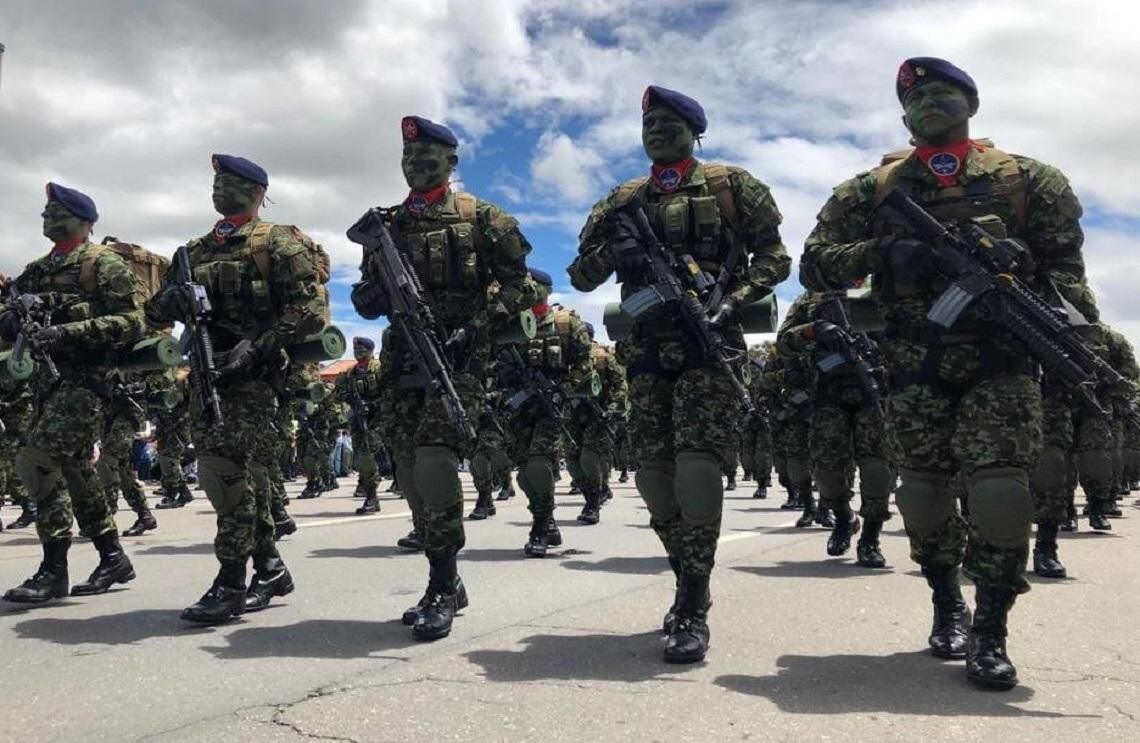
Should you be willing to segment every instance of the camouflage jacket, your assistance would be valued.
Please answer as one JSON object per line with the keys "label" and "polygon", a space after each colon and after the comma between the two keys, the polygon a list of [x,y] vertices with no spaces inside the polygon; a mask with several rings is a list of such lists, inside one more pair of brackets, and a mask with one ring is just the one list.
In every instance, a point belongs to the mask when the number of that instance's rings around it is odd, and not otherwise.
{"label": "camouflage jacket", "polygon": [[357,394],[364,404],[363,414],[369,419],[374,415],[377,409],[377,402],[382,398],[381,369],[380,361],[371,357],[364,368],[356,365],[336,378],[334,385],[334,396],[337,402],[347,407],[349,417],[353,424],[357,425],[355,418],[356,410],[352,405]]}
{"label": "camouflage jacket", "polygon": [[[554,305],[546,315],[539,319],[535,338],[514,344],[524,364],[529,368],[542,371],[554,382],[560,385],[565,396],[580,395],[589,386],[594,370],[591,354],[592,343],[585,323],[577,313]],[[508,391],[508,396],[519,389],[525,381],[515,368],[499,352],[498,356],[501,361],[494,366],[498,372],[502,388]]]}
{"label": "camouflage jacket", "polygon": [[619,417],[624,417],[628,411],[628,385],[624,368],[617,359],[613,351],[605,346],[595,343],[591,351],[594,371],[598,374],[601,380],[601,391],[597,399],[601,408],[605,411]]}

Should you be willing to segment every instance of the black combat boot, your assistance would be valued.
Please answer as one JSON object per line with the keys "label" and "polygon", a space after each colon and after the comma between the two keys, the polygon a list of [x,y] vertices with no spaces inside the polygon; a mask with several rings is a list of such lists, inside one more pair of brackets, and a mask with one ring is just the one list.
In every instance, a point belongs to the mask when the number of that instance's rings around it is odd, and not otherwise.
{"label": "black combat boot", "polygon": [[1016,669],[1006,654],[1007,621],[1009,609],[1013,606],[1016,596],[1012,588],[978,585],[976,592],[976,610],[967,641],[967,677],[972,683],[985,688],[1003,690],[1011,689],[1019,683]]}
{"label": "black combat boot", "polygon": [[1105,512],[1107,498],[1089,498],[1087,508],[1090,528],[1097,531],[1112,531],[1112,526]]}
{"label": "black combat boot", "polygon": [[296,523],[288,513],[285,507],[284,501],[272,501],[270,507],[271,515],[274,522],[274,541],[278,541],[283,537],[295,533],[298,527]]}
{"label": "black combat boot", "polygon": [[412,634],[417,640],[430,641],[446,637],[450,632],[456,613],[468,605],[467,593],[457,573],[456,553],[451,549],[429,557],[430,569],[429,582],[422,606],[415,617],[412,626]]}
{"label": "black combat boot", "polygon": [[933,654],[937,657],[947,659],[960,659],[966,657],[966,646],[967,630],[970,620],[969,610],[961,595],[958,567],[924,567],[922,571],[932,591],[932,600],[934,612],[932,627],[928,642]]}
{"label": "black combat boot", "polygon": [[16,519],[7,525],[7,529],[23,529],[35,523],[36,513],[36,506],[27,499],[21,506],[21,513]]}
{"label": "black combat boot", "polygon": [[852,536],[859,532],[861,524],[859,518],[852,510],[848,501],[840,501],[835,510],[834,522],[836,522],[828,539],[827,546],[827,554],[831,556],[839,556],[845,554],[849,550]]}
{"label": "black combat boot", "polygon": [[358,481],[353,493],[352,498],[365,498],[367,495],[367,490],[364,485],[364,484]]}
{"label": "black combat boot", "polygon": [[245,612],[255,612],[266,608],[274,596],[286,596],[294,590],[295,585],[290,573],[279,555],[253,557],[255,574],[246,594],[245,599]]}
{"label": "black combat boot", "polygon": [[125,584],[136,577],[132,564],[120,545],[117,533],[109,532],[93,538],[93,542],[100,555],[100,561],[86,582],[77,584],[71,588],[71,596],[82,596],[106,593],[114,584]]}
{"label": "black combat boot", "polygon": [[180,618],[185,621],[202,624],[222,624],[244,613],[246,605],[246,594],[245,577],[246,571],[245,560],[223,562],[212,586],[198,601],[181,612]]}
{"label": "black combat boot", "polygon": [[602,494],[597,492],[587,491],[585,494],[585,504],[581,512],[577,517],[577,521],[589,525],[593,525],[599,523],[600,519],[600,511],[602,503]]}
{"label": "black combat boot", "polygon": [[17,587],[6,591],[3,596],[3,600],[14,603],[37,604],[46,602],[54,598],[62,598],[68,596],[69,579],[68,572],[67,555],[71,542],[70,538],[46,540],[42,543],[43,559],[35,574]]}
{"label": "black combat boot", "polygon": [[664,652],[664,660],[668,663],[694,663],[703,660],[707,652],[709,644],[709,629],[707,623],[707,615],[710,604],[709,591],[709,575],[700,575],[682,574],[678,582],[677,609],[675,622],[665,641]]}
{"label": "black combat boot", "polygon": [[534,516],[527,544],[524,547],[524,553],[529,557],[540,558],[545,556],[549,548],[562,545],[561,534],[552,516]]}
{"label": "black combat boot", "polygon": [[742,472],[742,478],[741,476],[742,481],[748,481],[754,478],[751,471],[747,469],[743,469]]}
{"label": "black combat boot", "polygon": [[1120,509],[1117,496],[1113,496],[1106,500],[1104,504],[1104,515],[1110,518],[1123,518],[1123,511]]}
{"label": "black combat boot", "polygon": [[1034,573],[1042,577],[1051,578],[1065,578],[1067,574],[1065,566],[1059,562],[1057,541],[1058,527],[1057,523],[1050,520],[1043,520],[1037,526],[1037,532],[1033,555],[1033,567]]}
{"label": "black combat boot", "polygon": [[490,490],[478,491],[476,504],[468,517],[471,520],[484,520],[496,514],[497,510],[492,497]]}
{"label": "black combat boot", "polygon": [[382,510],[378,496],[375,492],[366,492],[364,496],[364,502],[355,511],[356,515],[365,515],[378,513]]}
{"label": "black combat boot", "polygon": [[736,481],[735,474],[733,474],[728,476],[724,489],[726,491],[732,491],[736,490],[737,486]]}
{"label": "black combat boot", "polygon": [[834,529],[837,522],[835,516],[830,508],[826,508],[821,505],[817,507],[815,515],[815,523],[820,526],[826,529]]}
{"label": "black combat boot", "polygon": [[880,548],[880,535],[883,522],[877,519],[868,518],[864,522],[863,529],[856,547],[856,563],[860,566],[870,568],[882,568],[886,566],[885,559]]}
{"label": "black combat boot", "polygon": [[336,491],[339,487],[339,481],[335,476],[330,479],[322,483],[322,490],[325,492]]}
{"label": "black combat boot", "polygon": [[122,532],[122,536],[140,536],[146,532],[157,529],[157,521],[149,508],[144,507],[136,513],[136,521],[132,526]]}
{"label": "black combat boot", "polygon": [[569,495],[577,495],[582,494],[582,490],[578,483],[572,480],[568,492]]}
{"label": "black combat boot", "polygon": [[318,479],[308,481],[302,492],[298,495],[298,499],[311,499],[320,497],[320,496],[324,490],[319,479]]}
{"label": "black combat boot", "polygon": [[676,623],[679,606],[678,601],[680,597],[680,581],[681,571],[680,560],[672,556],[668,556],[668,561],[675,577],[675,595],[673,604],[667,612],[664,617],[662,625],[662,630],[665,635],[671,634]]}
{"label": "black combat boot", "polygon": [[601,503],[604,504],[608,502],[613,499],[613,493],[610,485],[608,482],[603,485]]}
{"label": "black combat boot", "polygon": [[767,490],[767,486],[763,483],[759,483],[756,488],[752,496],[755,499],[766,499],[768,496]]}
{"label": "black combat boot", "polygon": [[398,547],[417,552],[423,551],[424,547],[421,535],[418,530],[414,529],[404,537],[400,538],[397,542]]}
{"label": "black combat boot", "polygon": [[793,486],[787,486],[786,489],[787,495],[787,499],[780,507],[781,510],[798,510],[802,508],[803,504],[800,497],[799,490]]}
{"label": "black combat boot", "polygon": [[1075,504],[1069,503],[1067,507],[1066,519],[1059,525],[1059,531],[1074,533],[1078,531],[1078,525]]}
{"label": "black combat boot", "polygon": [[802,492],[797,491],[803,508],[802,514],[795,524],[796,528],[805,528],[810,526],[815,523],[817,518],[815,497],[809,489]]}
{"label": "black combat boot", "polygon": [[620,483],[627,483],[629,479],[629,474],[627,469],[622,469],[619,474],[617,481]]}
{"label": "black combat boot", "polygon": [[498,494],[496,500],[501,501],[505,501],[516,496],[516,494],[512,483],[509,478],[505,485],[503,485]]}
{"label": "black combat boot", "polygon": [[[429,579],[429,587],[421,598],[416,604],[404,611],[401,620],[404,625],[409,626],[413,626],[426,607],[431,603],[432,593]],[[468,604],[468,598],[464,583],[461,578],[457,575],[454,583],[456,598],[456,604],[459,609],[465,608]]]}

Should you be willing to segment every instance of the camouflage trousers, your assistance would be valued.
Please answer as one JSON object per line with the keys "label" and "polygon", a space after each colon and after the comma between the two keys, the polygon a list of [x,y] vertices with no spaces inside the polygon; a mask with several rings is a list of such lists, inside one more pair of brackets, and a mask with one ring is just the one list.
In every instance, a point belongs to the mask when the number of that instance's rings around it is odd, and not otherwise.
{"label": "camouflage trousers", "polygon": [[1083,410],[1078,410],[1074,422],[1074,450],[1076,458],[1080,484],[1089,499],[1107,500],[1113,496],[1117,482],[1114,467],[1114,457],[1116,446],[1116,432],[1109,420]]}
{"label": "camouflage trousers", "polygon": [[1035,507],[1035,521],[1059,523],[1067,518],[1068,505],[1073,495],[1070,473],[1076,465],[1074,447],[1076,439],[1073,403],[1069,394],[1063,390],[1051,389],[1045,395],[1043,401],[1043,431],[1042,450],[1034,466],[1030,481]]}
{"label": "camouflage trousers", "polygon": [[116,526],[94,466],[91,460],[94,446],[101,433],[104,401],[90,389],[70,381],[64,380],[43,394],[42,403],[28,434],[28,442],[16,459],[17,472],[28,489],[29,497],[37,506],[36,527],[41,540],[70,538],[73,519],[78,521],[82,534],[92,538],[116,531]]}
{"label": "camouflage trousers", "polygon": [[273,540],[274,524],[270,511],[269,471],[278,452],[277,433],[274,425],[278,402],[276,393],[269,384],[257,380],[235,381],[219,388],[224,426],[220,428],[207,427],[196,409],[193,418],[193,436],[198,451],[199,479],[216,513],[215,555],[220,562],[244,562],[252,556],[278,556]]}
{"label": "camouflage trousers", "polygon": [[[890,401],[890,422],[898,443],[901,482],[896,495],[911,547],[911,557],[922,566],[962,566],[974,583],[1009,587],[1021,593],[1029,588],[1022,575],[1028,555],[1033,504],[1029,489],[1029,472],[1040,452],[1043,411],[1039,383],[1025,374],[1005,373],[953,391],[948,387],[913,383],[893,392]],[[949,480],[958,473],[963,479],[971,516],[968,525],[960,516]]]}
{"label": "camouflage trousers", "polygon": [[820,506],[834,509],[838,503],[852,499],[850,473],[857,468],[860,476],[861,516],[869,520],[882,522],[890,518],[889,499],[894,480],[894,472],[890,464],[892,458],[885,415],[877,408],[866,405],[859,389],[823,390],[815,397],[810,432],[810,448],[814,474],[819,490]]}
{"label": "camouflage trousers", "polygon": [[730,381],[721,370],[702,367],[685,370],[675,375],[642,373],[632,377],[629,387],[630,412],[629,431],[632,448],[639,467],[636,478],[637,488],[650,513],[651,524],[669,556],[678,562],[683,573],[707,576],[713,568],[723,506],[723,483],[721,477],[724,455],[734,445],[740,401]]}
{"label": "camouflage trousers", "polygon": [[333,443],[327,430],[320,428],[304,438],[304,444],[301,456],[300,463],[307,476],[307,485],[317,485],[330,483],[335,479],[332,469],[331,458]]}
{"label": "camouflage trousers", "polygon": [[773,466],[771,431],[767,418],[761,418],[742,429],[740,436],[741,463],[745,470],[752,472],[758,483],[767,481]]}
{"label": "camouflage trousers", "polygon": [[293,414],[287,401],[279,399],[274,429],[272,462],[267,466],[267,476],[271,514],[280,514],[285,508],[286,495],[283,468],[287,453],[291,445],[288,433],[292,425]]}
{"label": "camouflage trousers", "polygon": [[603,421],[597,419],[596,415],[583,405],[573,409],[568,426],[576,445],[569,447],[566,453],[567,466],[572,478],[586,492],[603,492],[608,482],[617,447],[617,443],[610,435]]}
{"label": "camouflage trousers", "polygon": [[805,491],[811,488],[810,444],[811,430],[811,409],[800,407],[785,413],[786,417],[773,423],[773,450],[777,472],[784,478],[781,482],[785,487]]}
{"label": "camouflage trousers", "polygon": [[509,444],[506,434],[490,421],[481,421],[478,431],[478,437],[471,456],[471,468],[474,487],[479,494],[489,493],[494,489],[508,484],[513,462],[508,454]]}
{"label": "camouflage trousers", "polygon": [[376,453],[383,447],[380,438],[374,431],[373,425],[370,421],[362,431],[357,427],[353,427],[351,434],[353,449],[353,468],[358,474],[359,487],[369,494],[376,494],[379,480]]}
{"label": "camouflage trousers", "polygon": [[166,496],[175,496],[185,483],[182,466],[182,461],[186,447],[190,439],[189,421],[185,412],[167,414],[157,417],[156,434],[156,448],[162,487]]}
{"label": "camouflage trousers", "polygon": [[117,498],[120,491],[132,510],[138,513],[148,510],[143,491],[130,464],[130,458],[135,434],[142,425],[140,418],[122,409],[118,405],[114,405],[104,426],[97,470],[112,513],[117,512]]}
{"label": "camouflage trousers", "polygon": [[[551,517],[555,508],[554,493],[555,473],[558,466],[555,451],[558,447],[561,431],[556,421],[545,413],[537,402],[529,402],[508,416],[506,425],[514,440],[512,452],[518,471],[517,480],[528,501],[528,508],[535,518]],[[567,451],[567,460],[572,455]]]}
{"label": "camouflage trousers", "polygon": [[15,464],[15,460],[23,444],[19,435],[10,428],[5,432],[0,434],[0,505],[6,496],[10,496],[13,503],[21,505],[27,500],[27,491],[17,474]]}

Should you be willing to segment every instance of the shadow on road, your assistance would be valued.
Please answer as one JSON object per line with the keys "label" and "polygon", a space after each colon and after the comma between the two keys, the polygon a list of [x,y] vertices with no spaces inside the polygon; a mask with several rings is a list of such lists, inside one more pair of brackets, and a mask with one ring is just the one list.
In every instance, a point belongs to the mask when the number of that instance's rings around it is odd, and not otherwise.
{"label": "shadow on road", "polygon": [[533,635],[519,641],[526,647],[522,650],[480,650],[464,653],[465,658],[482,667],[487,681],[509,683],[545,680],[590,680],[636,682],[668,678],[671,674],[684,673],[688,667],[669,666],[661,662],[661,635],[658,631],[632,635],[591,634],[587,635]]}
{"label": "shadow on road", "polygon": [[870,569],[859,567],[851,559],[843,558],[841,559],[824,559],[808,561],[782,561],[774,565],[756,566],[732,566],[732,570],[764,577],[795,578],[821,578],[825,579],[844,578],[858,578],[893,574],[891,569]]}
{"label": "shadow on road", "polygon": [[308,620],[285,626],[273,627],[255,626],[243,627],[216,638],[225,640],[227,644],[220,646],[201,646],[203,650],[222,660],[287,657],[294,658],[355,659],[382,652],[419,644],[412,636],[409,628],[396,621],[329,620]]}
{"label": "shadow on road", "polygon": [[378,558],[398,556],[415,556],[417,553],[392,545],[366,545],[361,547],[343,548],[329,548],[312,550],[308,557],[325,558]]}
{"label": "shadow on road", "polygon": [[650,575],[670,572],[670,568],[667,559],[663,556],[653,556],[651,557],[611,557],[595,562],[591,562],[580,560],[571,560],[560,563],[562,567],[575,570],[644,575]]}
{"label": "shadow on road", "polygon": [[39,539],[35,537],[29,537],[11,538],[5,537],[0,540],[0,544],[7,546],[39,546],[41,543]]}
{"label": "shadow on road", "polygon": [[768,676],[722,675],[713,682],[730,691],[767,698],[786,713],[811,714],[885,713],[930,716],[1035,717],[1041,718],[1097,717],[1022,709],[1013,705],[1026,702],[1034,696],[1034,689],[1023,685],[1001,694],[979,691],[966,680],[962,663],[941,663],[922,651],[878,656],[858,655],[809,656],[787,654],[777,659],[777,674]]}
{"label": "shadow on road", "polygon": [[183,635],[194,632],[198,627],[179,621],[179,609],[153,609],[102,615],[83,619],[49,618],[30,619],[15,625],[12,630],[22,639],[37,639],[63,645],[97,644],[112,645],[130,645],[150,638]]}
{"label": "shadow on road", "polygon": [[459,561],[461,565],[464,561],[477,562],[502,562],[534,559],[540,561],[562,560],[569,556],[575,556],[592,554],[589,551],[559,547],[552,548],[542,560],[527,557],[523,550],[523,544],[526,539],[526,534],[520,534],[518,548],[471,548],[465,549],[459,553]]}
{"label": "shadow on road", "polygon": [[212,542],[208,542],[185,545],[155,545],[141,549],[138,548],[138,543],[134,542],[134,548],[128,551],[146,555],[214,555],[214,546]]}

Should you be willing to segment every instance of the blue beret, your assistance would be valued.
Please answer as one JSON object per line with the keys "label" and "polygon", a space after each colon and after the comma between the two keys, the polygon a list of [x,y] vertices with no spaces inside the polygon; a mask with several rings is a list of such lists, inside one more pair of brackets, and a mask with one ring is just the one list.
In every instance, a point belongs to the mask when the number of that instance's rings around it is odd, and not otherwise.
{"label": "blue beret", "polygon": [[663,105],[672,109],[688,122],[696,135],[703,134],[707,128],[707,118],[701,105],[694,99],[679,92],[657,86],[651,85],[645,89],[642,100],[642,113],[657,105]]}
{"label": "blue beret", "polygon": [[418,116],[408,116],[403,118],[401,128],[404,142],[419,141],[433,141],[453,148],[458,146],[458,141],[453,132],[447,127]]}
{"label": "blue beret", "polygon": [[550,287],[553,287],[553,281],[550,274],[537,268],[529,268],[529,272],[533,280],[540,284]]}
{"label": "blue beret", "polygon": [[584,324],[588,334],[592,340],[595,336],[595,329],[592,323],[587,321]]}
{"label": "blue beret", "polygon": [[46,186],[47,200],[58,202],[74,215],[87,222],[95,223],[98,219],[98,214],[95,203],[91,198],[82,192],[50,182]]}
{"label": "blue beret", "polygon": [[903,101],[909,91],[933,80],[939,80],[956,86],[973,96],[978,96],[977,87],[973,79],[964,71],[946,60],[933,57],[916,57],[908,59],[901,64],[896,79],[896,91],[899,101]]}
{"label": "blue beret", "polygon": [[222,154],[212,154],[212,164],[215,172],[228,172],[265,187],[268,187],[268,176],[266,171],[260,166],[245,158]]}
{"label": "blue beret", "polygon": [[362,346],[371,351],[375,349],[375,342],[369,338],[357,336],[353,338],[352,342],[353,346]]}

